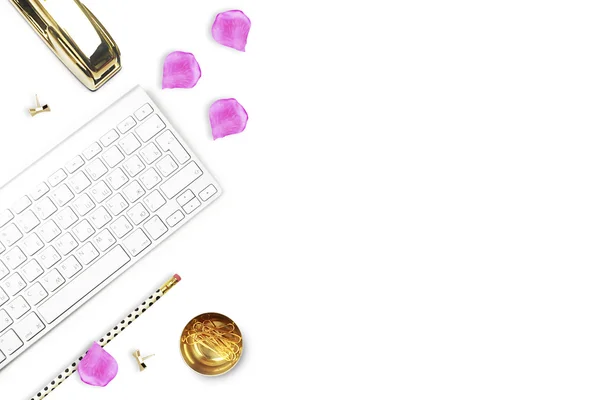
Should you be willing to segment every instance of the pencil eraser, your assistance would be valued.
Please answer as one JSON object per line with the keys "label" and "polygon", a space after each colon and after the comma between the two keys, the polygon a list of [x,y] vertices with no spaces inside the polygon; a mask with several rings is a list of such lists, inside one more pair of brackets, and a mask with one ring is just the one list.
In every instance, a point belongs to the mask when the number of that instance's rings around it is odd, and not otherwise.
{"label": "pencil eraser", "polygon": [[174,277],[177,281],[178,282],[182,281],[181,280],[181,278],[179,274],[175,274]]}

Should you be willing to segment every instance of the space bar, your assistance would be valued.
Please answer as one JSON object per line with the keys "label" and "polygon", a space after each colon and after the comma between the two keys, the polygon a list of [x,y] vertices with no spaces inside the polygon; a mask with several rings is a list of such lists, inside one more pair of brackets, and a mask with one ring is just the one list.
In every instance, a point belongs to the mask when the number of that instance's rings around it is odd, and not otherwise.
{"label": "space bar", "polygon": [[38,308],[40,315],[45,319],[47,323],[51,323],[63,314],[118,270],[130,261],[130,258],[120,245],[111,250],[95,263],[75,278],[66,286]]}

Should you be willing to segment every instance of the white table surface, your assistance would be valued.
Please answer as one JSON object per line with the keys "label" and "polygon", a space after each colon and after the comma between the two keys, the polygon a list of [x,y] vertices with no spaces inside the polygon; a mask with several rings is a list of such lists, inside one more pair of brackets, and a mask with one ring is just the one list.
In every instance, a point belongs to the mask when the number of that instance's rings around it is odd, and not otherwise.
{"label": "white table surface", "polygon": [[[25,400],[171,274],[179,271],[184,281],[107,347],[120,363],[119,375],[106,389],[85,387],[75,375],[48,398],[55,400],[130,398],[225,399],[387,398],[406,399],[597,399],[600,395],[599,243],[600,235],[600,30],[598,1],[555,2],[527,0],[496,2],[467,1],[367,2],[305,0],[301,2],[88,0],[87,4],[112,33],[122,49],[124,70],[96,94],[86,91],[57,60],[6,1],[0,1],[0,76],[0,182],[6,181],[136,84],[145,87],[224,186],[223,197],[0,373],[0,399]],[[230,374],[216,378],[197,376],[182,363],[178,350],[178,336],[189,318],[209,310],[232,316],[243,330],[246,347],[242,361]],[[244,134],[213,142],[206,112],[214,99],[236,96],[251,116]],[[244,9],[253,22],[246,54],[222,47],[209,37],[214,14],[232,8]],[[194,52],[204,74],[195,90],[160,90],[162,59],[174,49]],[[53,112],[31,119],[26,112],[37,92]],[[144,373],[138,372],[130,352],[157,353]]]}

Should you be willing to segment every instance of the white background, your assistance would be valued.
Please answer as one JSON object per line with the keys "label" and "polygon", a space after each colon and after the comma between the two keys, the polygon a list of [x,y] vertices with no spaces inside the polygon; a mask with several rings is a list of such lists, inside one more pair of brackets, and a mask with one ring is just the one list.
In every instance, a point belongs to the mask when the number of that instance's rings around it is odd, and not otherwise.
{"label": "white background", "polygon": [[[0,181],[6,181],[139,82],[149,92],[219,180],[226,192],[222,198],[0,373],[0,399],[27,399],[173,272],[180,272],[183,282],[107,348],[119,360],[120,374],[106,389],[88,388],[75,376],[49,397],[57,400],[129,398],[228,399],[252,398],[541,399],[599,399],[600,362],[599,308],[600,164],[600,6],[597,1],[366,1],[195,1],[87,0],[88,4],[122,47],[124,70],[96,94],[89,92],[59,63],[7,1],[0,2],[1,63]],[[236,320],[243,330],[246,346],[242,361],[231,373],[214,379],[196,375],[183,364],[178,352],[178,336],[189,318],[206,311],[221,311]],[[204,73],[196,89],[161,91],[162,59],[174,49],[194,52]],[[246,54],[220,46],[209,35],[215,13],[233,8],[243,9],[253,22]],[[213,142],[206,113],[213,100],[235,96],[250,114],[245,133]],[[31,119],[26,112],[37,92],[53,112]],[[138,372],[130,352],[157,353],[144,373]]]}

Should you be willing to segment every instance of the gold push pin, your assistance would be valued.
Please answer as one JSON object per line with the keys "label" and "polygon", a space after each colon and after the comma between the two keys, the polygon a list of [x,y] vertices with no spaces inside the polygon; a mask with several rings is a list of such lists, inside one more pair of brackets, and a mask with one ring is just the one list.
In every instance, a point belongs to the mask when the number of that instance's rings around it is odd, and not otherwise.
{"label": "gold push pin", "polygon": [[40,113],[46,112],[50,112],[51,111],[50,107],[47,104],[42,106],[41,107],[38,96],[36,93],[36,108],[32,108],[28,110],[32,117],[33,117]]}
{"label": "gold push pin", "polygon": [[142,357],[140,351],[138,350],[136,350],[133,354],[137,361],[141,371],[145,370],[147,367],[147,366],[144,361],[149,358],[153,357],[155,355],[154,354],[144,357]]}

